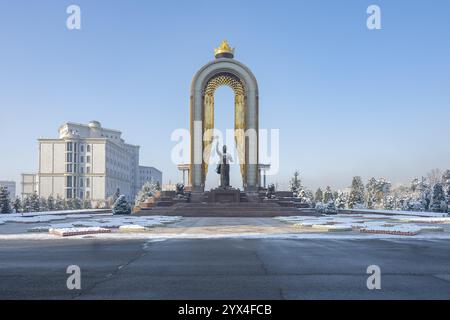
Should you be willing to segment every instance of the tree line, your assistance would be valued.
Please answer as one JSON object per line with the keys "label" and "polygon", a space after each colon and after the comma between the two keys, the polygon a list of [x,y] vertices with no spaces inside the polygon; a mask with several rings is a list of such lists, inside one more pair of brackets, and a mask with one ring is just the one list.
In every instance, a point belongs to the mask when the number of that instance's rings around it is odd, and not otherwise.
{"label": "tree line", "polygon": [[289,188],[300,201],[313,207],[327,206],[330,210],[334,207],[340,209],[373,209],[386,210],[419,211],[447,212],[450,199],[450,170],[446,170],[442,172],[438,169],[433,169],[424,177],[413,179],[409,185],[402,184],[395,187],[385,178],[370,178],[365,185],[360,175],[353,177],[350,190],[332,190],[329,185],[323,190],[320,186],[314,193],[310,190],[302,186],[299,171],[295,172],[289,183]]}

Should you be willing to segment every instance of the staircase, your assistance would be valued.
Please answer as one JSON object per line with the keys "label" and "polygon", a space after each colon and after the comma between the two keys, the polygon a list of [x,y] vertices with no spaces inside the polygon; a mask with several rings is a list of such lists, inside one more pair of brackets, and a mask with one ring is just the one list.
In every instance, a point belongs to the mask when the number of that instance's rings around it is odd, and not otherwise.
{"label": "staircase", "polygon": [[139,216],[160,215],[191,217],[267,217],[304,215],[313,216],[317,215],[314,210],[299,210],[293,207],[284,207],[274,203],[264,203],[246,202],[244,197],[243,202],[237,203],[179,203],[169,207],[154,207],[149,210],[143,210],[134,214]]}

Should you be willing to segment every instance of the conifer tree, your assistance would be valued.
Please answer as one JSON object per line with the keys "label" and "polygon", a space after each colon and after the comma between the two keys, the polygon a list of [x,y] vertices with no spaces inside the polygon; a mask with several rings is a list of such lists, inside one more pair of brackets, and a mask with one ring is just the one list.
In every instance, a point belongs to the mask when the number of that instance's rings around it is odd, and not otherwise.
{"label": "conifer tree", "polygon": [[9,196],[9,192],[7,189],[7,187],[0,185],[0,213],[11,213],[11,201]]}
{"label": "conifer tree", "polygon": [[131,213],[131,207],[129,203],[127,201],[125,195],[120,195],[114,204],[113,207],[112,211],[114,215],[127,215]]}
{"label": "conifer tree", "polygon": [[294,196],[297,196],[300,191],[302,188],[301,182],[300,175],[299,171],[295,171],[294,174],[289,183],[289,189],[292,193],[293,191]]}
{"label": "conifer tree", "polygon": [[52,195],[48,195],[50,196],[47,199],[47,209],[50,211],[54,211],[55,209],[55,200],[53,196]]}
{"label": "conifer tree", "polygon": [[351,191],[349,197],[348,203],[348,207],[351,209],[355,208],[362,207],[364,203],[364,185],[360,176],[355,176],[352,181]]}
{"label": "conifer tree", "polygon": [[321,188],[319,187],[316,192],[315,195],[315,201],[318,202],[322,202],[323,200],[323,193]]}

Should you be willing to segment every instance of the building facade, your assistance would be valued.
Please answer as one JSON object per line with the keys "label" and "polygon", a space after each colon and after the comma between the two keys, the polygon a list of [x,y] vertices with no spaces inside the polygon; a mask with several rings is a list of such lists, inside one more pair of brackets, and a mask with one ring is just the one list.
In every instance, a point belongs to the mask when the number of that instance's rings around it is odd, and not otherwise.
{"label": "building facade", "polygon": [[121,131],[103,128],[98,121],[92,121],[87,125],[68,122],[60,126],[58,139],[38,139],[39,147],[39,169],[37,175],[37,191],[40,196],[45,197],[52,195],[68,199],[77,198],[95,201],[102,201],[113,195],[119,187],[120,193],[125,195],[129,201],[132,201],[142,185],[139,162],[139,146],[126,143],[121,136]]}
{"label": "building facade", "polygon": [[162,172],[159,170],[153,167],[145,166],[139,166],[139,178],[140,182],[139,183],[141,186],[147,182],[148,181],[153,181],[159,183],[160,186],[162,186]]}
{"label": "building facade", "polygon": [[38,185],[37,181],[38,175],[35,173],[22,173],[21,176],[21,190],[22,188],[21,194],[22,198],[30,195],[35,192],[38,192]]}
{"label": "building facade", "polygon": [[0,186],[6,187],[9,193],[10,199],[15,199],[16,195],[16,182],[14,181],[0,181]]}

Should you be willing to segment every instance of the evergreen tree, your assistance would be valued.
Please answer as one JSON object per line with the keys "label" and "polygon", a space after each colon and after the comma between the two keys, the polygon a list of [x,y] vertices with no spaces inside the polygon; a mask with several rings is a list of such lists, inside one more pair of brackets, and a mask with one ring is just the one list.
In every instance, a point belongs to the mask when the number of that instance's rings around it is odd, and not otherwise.
{"label": "evergreen tree", "polygon": [[28,195],[26,195],[23,200],[22,203],[22,212],[28,213],[26,212],[31,212],[31,203],[30,196]]}
{"label": "evergreen tree", "polygon": [[345,208],[347,201],[347,197],[345,193],[341,192],[339,192],[337,198],[336,196],[335,205],[338,209],[345,209]]}
{"label": "evergreen tree", "polygon": [[295,171],[294,174],[289,183],[289,189],[292,193],[293,191],[294,197],[295,195],[296,197],[302,188],[301,184],[300,173],[297,171]]}
{"label": "evergreen tree", "polygon": [[330,202],[334,202],[334,199],[332,191],[330,186],[327,186],[325,191],[323,195],[323,203],[328,204]]}
{"label": "evergreen tree", "polygon": [[366,199],[365,203],[367,208],[369,209],[373,209],[376,203],[376,197],[377,181],[373,176],[368,182],[366,186]]}
{"label": "evergreen tree", "polygon": [[352,181],[351,191],[349,196],[348,203],[348,207],[351,209],[355,208],[362,207],[364,203],[364,185],[360,176],[355,176]]}
{"label": "evergreen tree", "polygon": [[154,196],[157,191],[159,191],[157,182],[153,181],[155,180],[151,180],[146,182],[145,182],[143,186],[142,186],[135,199],[135,205],[138,206],[147,200],[149,197]]}
{"label": "evergreen tree", "polygon": [[86,199],[86,200],[83,201],[83,209],[92,209],[92,205],[91,201]]}
{"label": "evergreen tree", "polygon": [[65,210],[65,203],[64,199],[62,199],[58,194],[55,201],[55,210],[57,211],[61,211]]}
{"label": "evergreen tree", "polygon": [[30,196],[29,198],[30,204],[30,212],[39,212],[40,210],[40,200],[38,194],[37,196],[37,192],[33,192]]}
{"label": "evergreen tree", "polygon": [[442,182],[444,190],[446,194],[447,201],[450,201],[450,170],[446,169],[448,170],[445,170],[442,176]]}
{"label": "evergreen tree", "polygon": [[20,198],[16,198],[13,203],[13,208],[16,213],[20,213],[22,209],[22,204]]}
{"label": "evergreen tree", "polygon": [[376,200],[376,209],[384,209],[386,200],[390,193],[391,187],[391,183],[384,178],[381,178],[377,180],[376,187],[376,192],[375,196]]}
{"label": "evergreen tree", "polygon": [[301,199],[300,200],[300,203],[305,204],[312,205],[314,201],[314,196],[311,190],[307,190],[303,189],[298,193],[297,198]]}
{"label": "evergreen tree", "polygon": [[7,187],[0,185],[0,213],[11,213],[11,201],[9,195],[9,191],[8,193]]}
{"label": "evergreen tree", "polygon": [[47,209],[50,211],[54,211],[55,209],[55,200],[53,196],[52,195],[48,195],[50,196],[47,199]]}
{"label": "evergreen tree", "polygon": [[393,210],[395,209],[395,205],[396,199],[392,196],[387,196],[384,202],[384,209],[387,210]]}
{"label": "evergreen tree", "polygon": [[81,199],[77,198],[74,198],[73,201],[73,209],[75,210],[79,210],[83,208],[83,204]]}
{"label": "evergreen tree", "polygon": [[73,199],[65,199],[65,204],[64,206],[65,210],[74,210],[74,203]]}
{"label": "evergreen tree", "polygon": [[323,193],[321,188],[319,187],[316,192],[315,195],[315,201],[318,202],[323,202]]}
{"label": "evergreen tree", "polygon": [[442,212],[444,208],[445,204],[445,194],[441,183],[436,183],[433,188],[433,194],[432,199],[431,210],[434,212]]}
{"label": "evergreen tree", "polygon": [[338,191],[334,191],[333,194],[333,199],[336,200],[339,196],[339,192]]}
{"label": "evergreen tree", "polygon": [[39,211],[42,212],[46,211],[48,210],[47,201],[45,198],[41,197],[39,199]]}
{"label": "evergreen tree", "polygon": [[113,206],[113,207],[112,211],[114,215],[127,215],[131,213],[131,207],[129,203],[127,201],[125,195],[120,195],[117,199]]}

